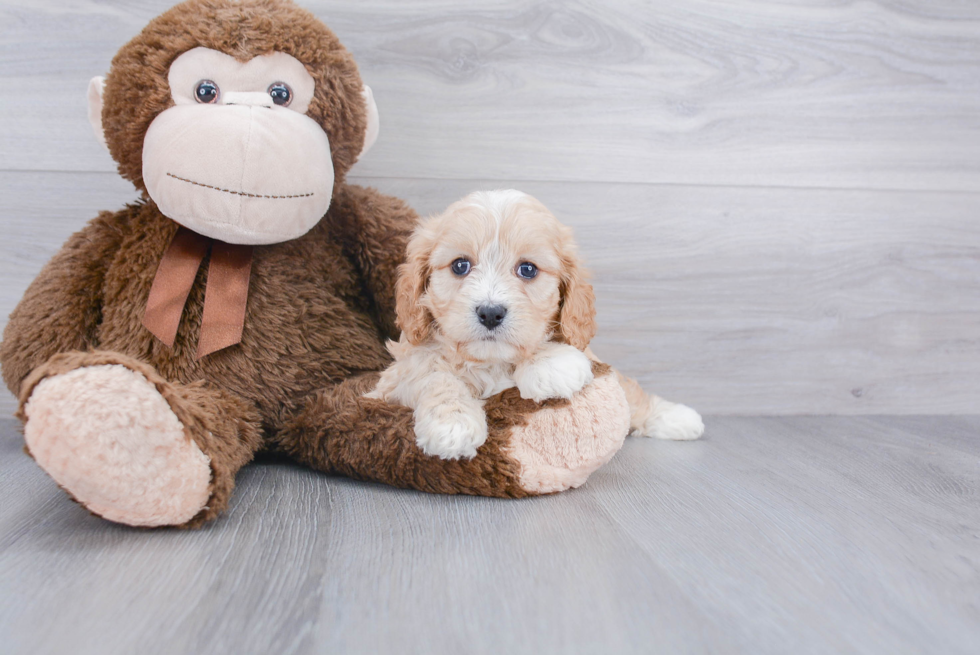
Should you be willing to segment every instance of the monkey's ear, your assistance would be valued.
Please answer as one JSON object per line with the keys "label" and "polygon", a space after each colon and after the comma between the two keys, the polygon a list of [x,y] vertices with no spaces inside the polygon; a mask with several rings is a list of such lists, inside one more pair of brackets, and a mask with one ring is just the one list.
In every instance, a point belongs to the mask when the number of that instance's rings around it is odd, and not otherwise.
{"label": "monkey's ear", "polygon": [[373,96],[373,92],[369,86],[364,85],[362,91],[362,95],[365,101],[367,113],[367,126],[364,143],[358,159],[362,158],[374,144],[378,137],[380,127],[379,112]]}
{"label": "monkey's ear", "polygon": [[105,81],[104,77],[98,76],[91,79],[88,89],[88,117],[97,138],[104,148],[108,149],[102,123],[103,95]]}

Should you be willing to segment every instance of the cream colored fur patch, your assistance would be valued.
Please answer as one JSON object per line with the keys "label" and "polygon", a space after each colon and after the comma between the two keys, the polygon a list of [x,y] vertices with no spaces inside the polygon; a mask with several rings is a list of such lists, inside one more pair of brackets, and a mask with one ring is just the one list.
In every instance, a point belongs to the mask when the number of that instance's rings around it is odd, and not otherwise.
{"label": "cream colored fur patch", "polygon": [[594,471],[610,460],[621,447],[630,429],[628,404],[622,388],[613,374],[596,379],[578,394],[569,407],[543,409],[530,416],[527,425],[513,429],[509,455],[521,464],[521,485],[525,490],[535,493],[551,493],[581,486]]}
{"label": "cream colored fur patch", "polygon": [[193,518],[208,502],[211,473],[209,460],[188,436],[177,417],[155,387],[141,375],[121,365],[104,365],[82,368],[44,380],[37,385],[26,405],[25,440],[32,455],[42,468],[89,510],[109,520],[136,526],[180,525]]}

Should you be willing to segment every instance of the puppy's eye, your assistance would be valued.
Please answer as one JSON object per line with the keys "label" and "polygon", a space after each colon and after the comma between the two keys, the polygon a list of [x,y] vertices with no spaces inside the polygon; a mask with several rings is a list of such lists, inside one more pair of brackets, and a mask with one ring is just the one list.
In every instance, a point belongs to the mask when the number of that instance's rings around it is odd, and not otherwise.
{"label": "puppy's eye", "polygon": [[199,103],[208,104],[212,104],[217,100],[219,93],[218,87],[212,80],[202,80],[195,86],[195,98]]}
{"label": "puppy's eye", "polygon": [[461,277],[467,275],[471,268],[471,264],[466,258],[458,258],[452,262],[451,269],[454,274]]}
{"label": "puppy's eye", "polygon": [[524,262],[519,264],[516,270],[518,276],[525,279],[533,279],[538,274],[538,269],[535,264],[528,262]]}

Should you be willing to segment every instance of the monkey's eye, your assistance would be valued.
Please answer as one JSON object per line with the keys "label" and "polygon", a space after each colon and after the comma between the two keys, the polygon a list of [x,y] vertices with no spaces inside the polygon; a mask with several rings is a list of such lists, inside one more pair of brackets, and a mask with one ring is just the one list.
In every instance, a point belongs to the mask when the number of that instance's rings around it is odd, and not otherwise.
{"label": "monkey's eye", "polygon": [[283,106],[288,106],[292,99],[292,92],[287,84],[280,82],[275,82],[268,88],[268,92],[276,105]]}
{"label": "monkey's eye", "polygon": [[461,277],[467,275],[471,268],[471,264],[466,258],[458,258],[452,262],[451,269],[454,274]]}
{"label": "monkey's eye", "polygon": [[212,80],[202,80],[197,85],[195,89],[195,97],[199,103],[210,104],[216,102],[219,94],[219,88]]}
{"label": "monkey's eye", "polygon": [[538,269],[535,264],[528,262],[524,262],[519,264],[516,270],[518,276],[525,279],[533,279],[538,274]]}

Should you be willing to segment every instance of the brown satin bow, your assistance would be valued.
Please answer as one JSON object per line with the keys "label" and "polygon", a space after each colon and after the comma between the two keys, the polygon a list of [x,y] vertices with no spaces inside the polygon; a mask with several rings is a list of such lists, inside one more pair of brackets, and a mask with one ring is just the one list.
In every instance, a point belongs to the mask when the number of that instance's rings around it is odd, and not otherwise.
{"label": "brown satin bow", "polygon": [[201,328],[196,358],[200,359],[207,355],[240,342],[244,323],[252,257],[252,247],[226,243],[199,234],[180,226],[162,259],[151,287],[142,324],[169,347],[173,346],[185,304],[203,259],[211,250]]}

